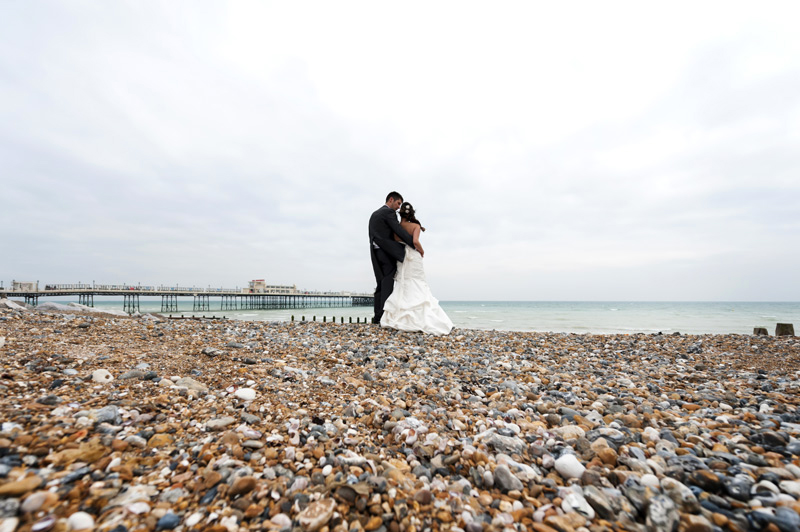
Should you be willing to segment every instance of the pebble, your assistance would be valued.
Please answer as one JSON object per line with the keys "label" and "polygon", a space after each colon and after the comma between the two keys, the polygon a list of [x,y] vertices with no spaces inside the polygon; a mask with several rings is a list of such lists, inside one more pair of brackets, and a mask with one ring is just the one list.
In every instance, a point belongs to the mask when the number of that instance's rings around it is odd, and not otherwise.
{"label": "pebble", "polygon": [[92,372],[92,379],[94,382],[106,384],[114,380],[113,375],[105,369],[98,369]]}
{"label": "pebble", "polygon": [[[227,320],[164,320],[94,314],[91,322],[72,313],[0,309],[0,336],[13,338],[14,356],[0,357],[0,495],[0,527],[63,531],[82,509],[99,531],[206,529],[216,532],[265,529],[346,532],[395,532],[430,529],[458,532],[522,531],[684,530],[688,532],[761,529],[796,530],[799,524],[800,458],[800,343],[793,337],[757,337],[745,335],[584,335],[455,330],[447,338],[401,333],[361,324],[236,322]],[[76,318],[92,325],[79,330]],[[103,371],[113,378],[94,380]]]}
{"label": "pebble", "polygon": [[91,530],[95,525],[95,521],[92,515],[85,512],[79,511],[70,515],[67,521],[67,526],[69,530]]}
{"label": "pebble", "polygon": [[236,397],[245,401],[251,401],[255,399],[257,394],[256,390],[249,388],[239,388],[233,393]]}
{"label": "pebble", "polygon": [[156,530],[171,530],[175,528],[181,523],[181,517],[171,512],[169,512],[158,519],[156,526]]}
{"label": "pebble", "polygon": [[585,467],[580,462],[577,457],[571,454],[565,454],[556,460],[554,466],[561,476],[567,479],[576,478],[580,478],[585,471]]}

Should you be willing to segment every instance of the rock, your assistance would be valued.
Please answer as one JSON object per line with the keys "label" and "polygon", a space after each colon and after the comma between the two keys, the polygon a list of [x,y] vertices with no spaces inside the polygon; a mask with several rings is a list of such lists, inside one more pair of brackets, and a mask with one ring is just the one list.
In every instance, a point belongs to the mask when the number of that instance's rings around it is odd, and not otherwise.
{"label": "rock", "polygon": [[562,504],[562,508],[566,513],[575,512],[590,520],[595,518],[595,512],[593,508],[582,495],[576,492],[570,492],[563,497]]}
{"label": "rock", "polygon": [[5,498],[0,500],[0,518],[15,517],[18,513],[20,509],[20,504],[19,499],[13,498]]}
{"label": "rock", "polygon": [[23,513],[34,513],[40,510],[44,506],[49,503],[54,503],[58,501],[57,495],[47,491],[37,491],[27,496],[20,507]]}
{"label": "rock", "polygon": [[580,438],[585,436],[585,431],[580,427],[576,425],[565,425],[567,426],[558,427],[551,429],[551,432],[565,440],[575,439]]}
{"label": "rock", "polygon": [[257,485],[257,481],[254,477],[250,476],[243,476],[245,477],[240,477],[235,480],[228,493],[232,496],[242,495],[248,493],[254,489]]}
{"label": "rock", "polygon": [[95,382],[104,384],[109,383],[115,379],[108,370],[103,369],[99,369],[92,372],[92,380]]}
{"label": "rock", "polygon": [[683,525],[685,532],[714,532],[714,525],[705,517],[701,515],[684,514],[683,519]]}
{"label": "rock", "polygon": [[152,448],[155,447],[161,447],[169,445],[173,442],[173,438],[170,434],[163,433],[152,435],[152,437],[147,441],[147,446]]}
{"label": "rock", "polygon": [[257,394],[255,389],[250,388],[239,388],[233,393],[236,397],[245,401],[251,401],[255,399]]}
{"label": "rock", "polygon": [[214,431],[221,430],[230,425],[236,422],[235,418],[228,416],[219,418],[213,419],[206,423],[206,429]]}
{"label": "rock", "polygon": [[117,425],[121,423],[121,417],[118,406],[110,405],[91,412],[89,416],[96,424],[107,423]]}
{"label": "rock", "polygon": [[185,377],[178,379],[175,383],[176,386],[185,387],[191,390],[201,392],[207,392],[208,388],[205,384],[201,383],[190,377]]}
{"label": "rock", "polygon": [[503,465],[498,465],[494,471],[494,480],[495,486],[505,491],[518,490],[522,490],[524,486],[520,480],[511,472],[507,466]]}
{"label": "rock", "polygon": [[504,436],[494,433],[484,440],[486,445],[500,452],[508,454],[520,454],[526,449],[527,445],[525,441],[519,438],[510,436]]}
{"label": "rock", "polygon": [[38,488],[43,482],[41,478],[35,475],[34,475],[23,478],[23,479],[0,485],[0,495],[5,497],[12,496],[12,497],[24,495]]}
{"label": "rock", "polygon": [[328,498],[309,503],[307,507],[297,516],[297,520],[301,527],[307,532],[314,532],[318,530],[328,523],[333,515],[336,505],[333,499]]}
{"label": "rock", "polygon": [[171,530],[175,528],[181,523],[181,517],[171,512],[168,512],[160,518],[157,522],[156,526],[156,530]]}
{"label": "rock", "polygon": [[94,528],[95,524],[93,516],[85,512],[80,511],[72,514],[67,521],[67,526],[69,530],[90,530]]}
{"label": "rock", "polygon": [[572,478],[579,478],[583,475],[585,468],[580,462],[575,455],[567,453],[558,458],[555,462],[555,468],[563,478],[569,479]]}
{"label": "rock", "polygon": [[599,517],[606,520],[613,521],[615,517],[615,513],[610,499],[602,490],[594,486],[584,486],[583,491],[584,497],[596,512]]}
{"label": "rock", "polygon": [[674,502],[668,497],[664,495],[657,495],[651,499],[647,509],[646,526],[649,531],[658,532],[673,532],[677,530],[680,519],[680,515]]}
{"label": "rock", "polygon": [[130,370],[122,374],[117,378],[120,380],[139,379],[143,378],[146,373],[145,371],[139,370],[133,369],[135,370]]}
{"label": "rock", "polygon": [[19,523],[19,519],[15,517],[9,518],[0,519],[0,532],[15,532],[17,528]]}

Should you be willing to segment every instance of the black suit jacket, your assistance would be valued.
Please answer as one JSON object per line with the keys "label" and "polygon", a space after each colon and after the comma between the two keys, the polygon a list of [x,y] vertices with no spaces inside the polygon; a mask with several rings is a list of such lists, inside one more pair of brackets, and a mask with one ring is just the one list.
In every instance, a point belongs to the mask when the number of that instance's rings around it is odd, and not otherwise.
{"label": "black suit jacket", "polygon": [[369,221],[369,227],[370,247],[374,241],[386,254],[400,262],[404,261],[405,251],[403,244],[394,240],[394,234],[396,234],[410,247],[414,248],[413,238],[406,230],[402,228],[397,218],[396,212],[387,206],[384,205],[372,214]]}

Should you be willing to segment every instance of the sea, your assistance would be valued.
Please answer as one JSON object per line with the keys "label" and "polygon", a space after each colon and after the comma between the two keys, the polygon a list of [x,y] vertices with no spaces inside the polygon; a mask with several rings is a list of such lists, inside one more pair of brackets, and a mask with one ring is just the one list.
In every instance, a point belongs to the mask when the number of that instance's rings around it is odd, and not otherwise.
{"label": "sea", "polygon": [[[441,305],[457,328],[508,331],[532,331],[566,333],[609,334],[661,333],[704,334],[752,334],[755,327],[765,327],[772,336],[778,323],[792,323],[798,331],[800,327],[800,302],[599,302],[535,301],[441,301]],[[211,310],[206,312],[192,311],[193,299],[178,297],[178,312],[172,312],[171,316],[185,316],[225,317],[229,319],[249,321],[307,321],[366,322],[372,315],[372,307],[315,308],[280,310],[221,310],[219,300],[210,299]],[[161,313],[161,298],[140,297],[140,313]],[[123,301],[95,297],[94,308],[123,310]],[[40,303],[52,300],[61,303],[70,302],[70,298],[42,298]]]}

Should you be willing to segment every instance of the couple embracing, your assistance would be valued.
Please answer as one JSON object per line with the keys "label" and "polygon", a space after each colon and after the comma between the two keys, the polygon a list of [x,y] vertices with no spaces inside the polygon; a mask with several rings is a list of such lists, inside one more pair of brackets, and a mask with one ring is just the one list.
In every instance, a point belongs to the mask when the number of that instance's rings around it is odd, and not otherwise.
{"label": "couple embracing", "polygon": [[[432,295],[426,280],[423,264],[424,251],[420,243],[419,236],[425,229],[417,220],[414,209],[398,192],[392,192],[387,195],[385,204],[371,215],[369,222],[370,249],[373,268],[377,284],[374,300],[374,316],[372,322],[383,326],[405,331],[419,331],[437,335],[447,335],[454,325]],[[398,208],[401,220],[397,220]]]}

